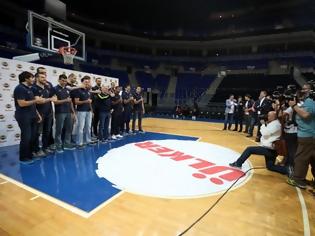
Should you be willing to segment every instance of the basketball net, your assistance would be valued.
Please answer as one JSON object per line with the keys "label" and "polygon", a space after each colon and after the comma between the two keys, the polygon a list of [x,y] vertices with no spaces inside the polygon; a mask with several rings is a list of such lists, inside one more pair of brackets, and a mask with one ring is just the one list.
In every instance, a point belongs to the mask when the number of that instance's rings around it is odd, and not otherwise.
{"label": "basketball net", "polygon": [[64,64],[73,64],[73,60],[77,52],[78,51],[74,48],[70,47],[60,47],[58,51],[63,57],[64,61]]}

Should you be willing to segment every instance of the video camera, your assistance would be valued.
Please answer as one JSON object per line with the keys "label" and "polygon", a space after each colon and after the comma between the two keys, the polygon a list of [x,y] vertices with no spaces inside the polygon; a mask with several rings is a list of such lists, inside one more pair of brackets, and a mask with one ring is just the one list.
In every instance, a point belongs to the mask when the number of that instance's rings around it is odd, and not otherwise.
{"label": "video camera", "polygon": [[295,85],[288,85],[286,89],[285,90],[283,86],[277,86],[275,91],[273,91],[272,96],[272,102],[275,102],[275,100],[278,100],[280,104],[280,106],[284,104],[286,106],[288,106],[288,102],[294,100],[298,100],[297,91],[297,89]]}

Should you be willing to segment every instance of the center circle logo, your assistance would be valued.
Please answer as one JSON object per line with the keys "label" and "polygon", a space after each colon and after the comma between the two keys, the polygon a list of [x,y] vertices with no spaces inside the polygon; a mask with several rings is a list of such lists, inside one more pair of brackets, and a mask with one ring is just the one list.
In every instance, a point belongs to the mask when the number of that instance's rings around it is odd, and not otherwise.
{"label": "center circle logo", "polygon": [[104,178],[112,183],[115,188],[137,194],[165,198],[193,198],[219,194],[226,190],[238,179],[239,179],[233,188],[238,188],[247,182],[252,177],[252,171],[245,173],[251,166],[250,162],[246,161],[240,169],[229,167],[229,163],[233,162],[241,155],[230,149],[220,146],[208,143],[194,141],[190,141],[167,139],[169,140],[150,140],[137,143],[131,143],[118,148],[111,149],[103,156],[97,160],[98,168],[96,172],[100,178]]}

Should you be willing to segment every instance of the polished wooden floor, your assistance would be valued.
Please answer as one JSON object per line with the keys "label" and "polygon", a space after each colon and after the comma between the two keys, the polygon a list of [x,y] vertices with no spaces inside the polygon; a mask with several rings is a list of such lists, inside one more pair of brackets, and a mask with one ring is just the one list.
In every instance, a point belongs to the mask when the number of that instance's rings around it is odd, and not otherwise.
{"label": "polished wooden floor", "polygon": [[[0,235],[67,235],[71,236],[88,235],[163,235],[177,235],[187,228],[213,204],[219,196],[214,196],[202,198],[180,200],[152,198],[128,193],[124,193],[88,218],[83,218],[40,197],[33,200],[34,194],[19,187],[13,183],[0,179]],[[268,235],[315,235],[315,198],[305,191],[301,191],[305,202],[308,219],[303,219],[301,204],[297,192],[296,188],[287,185],[285,176],[270,172],[265,170],[255,170],[253,177],[247,184],[227,194],[217,206],[189,231],[185,235]],[[247,146],[254,145],[253,140],[246,138],[244,134],[230,131],[222,131],[222,124],[176,120],[158,119],[149,118],[144,120],[144,130],[195,136],[200,137],[203,142],[208,142],[224,146],[240,152]],[[252,156],[251,161],[254,166],[264,166],[264,161],[262,157]],[[307,223],[309,224],[310,234],[307,234]]]}

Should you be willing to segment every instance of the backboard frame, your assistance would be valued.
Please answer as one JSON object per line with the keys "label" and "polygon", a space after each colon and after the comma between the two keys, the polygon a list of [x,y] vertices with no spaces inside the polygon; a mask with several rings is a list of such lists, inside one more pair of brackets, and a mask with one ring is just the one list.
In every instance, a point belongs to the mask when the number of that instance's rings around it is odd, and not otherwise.
{"label": "backboard frame", "polygon": [[[78,35],[82,37],[82,57],[77,55],[74,58],[78,60],[85,61],[86,61],[86,57],[85,38],[85,33],[81,32],[61,23],[58,22],[52,19],[53,18],[46,17],[29,10],[28,13],[28,38],[27,42],[29,47],[40,51],[44,51],[58,54],[58,48],[56,48],[55,49],[53,41],[51,44],[51,37],[56,38],[59,40],[63,41],[63,39],[58,37],[50,35],[50,30],[52,26],[56,26]],[[33,44],[33,38],[34,34],[33,21],[34,17],[43,21],[47,22],[48,26],[47,33],[47,38],[48,48],[39,46]],[[70,44],[70,45],[67,46],[75,47]],[[54,47],[52,50],[52,46]]]}

